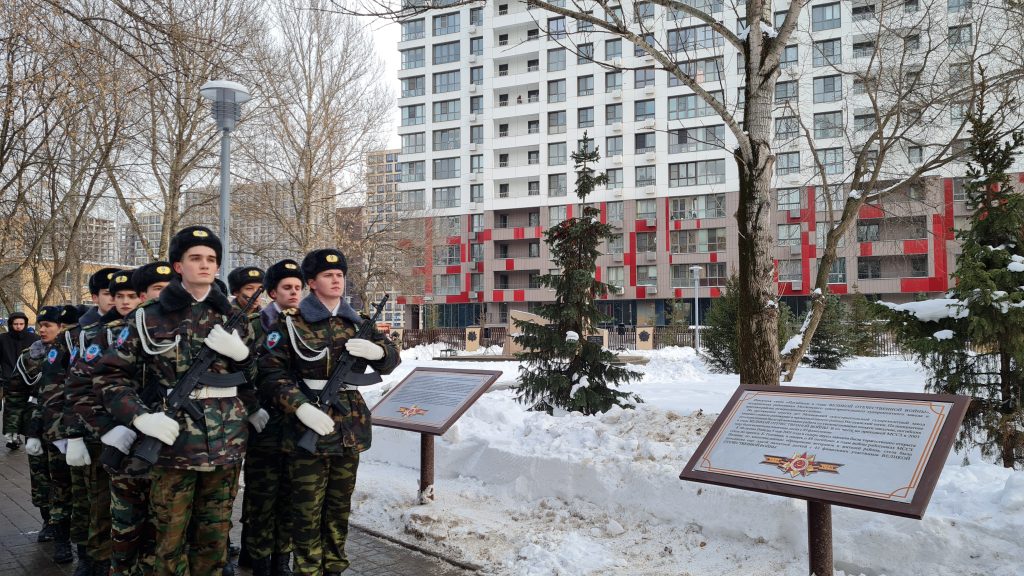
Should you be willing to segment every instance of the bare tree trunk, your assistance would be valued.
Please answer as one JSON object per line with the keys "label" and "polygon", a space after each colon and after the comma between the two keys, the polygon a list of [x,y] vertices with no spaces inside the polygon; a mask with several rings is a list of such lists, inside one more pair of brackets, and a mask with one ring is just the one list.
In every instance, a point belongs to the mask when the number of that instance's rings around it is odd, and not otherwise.
{"label": "bare tree trunk", "polygon": [[1010,353],[999,351],[1000,363],[1000,374],[1001,398],[1003,405],[1011,408],[1002,410],[1003,419],[1000,425],[1002,429],[1000,450],[1003,466],[1009,469],[1014,469],[1016,462],[1016,454],[1020,449],[1020,434],[1017,430],[1013,417],[1015,411],[1012,406],[1021,400],[1019,396],[1019,385],[1016,381],[1016,377],[1011,363],[1012,359]]}

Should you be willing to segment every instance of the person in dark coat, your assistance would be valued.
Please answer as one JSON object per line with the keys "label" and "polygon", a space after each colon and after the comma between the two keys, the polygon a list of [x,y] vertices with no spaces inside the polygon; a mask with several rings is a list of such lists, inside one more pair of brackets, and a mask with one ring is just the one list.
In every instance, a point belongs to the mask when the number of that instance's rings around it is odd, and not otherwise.
{"label": "person in dark coat", "polygon": [[28,330],[28,317],[22,312],[13,312],[8,319],[8,331],[0,335],[0,377],[4,383],[10,378],[14,371],[18,356],[34,342],[39,339],[38,335]]}

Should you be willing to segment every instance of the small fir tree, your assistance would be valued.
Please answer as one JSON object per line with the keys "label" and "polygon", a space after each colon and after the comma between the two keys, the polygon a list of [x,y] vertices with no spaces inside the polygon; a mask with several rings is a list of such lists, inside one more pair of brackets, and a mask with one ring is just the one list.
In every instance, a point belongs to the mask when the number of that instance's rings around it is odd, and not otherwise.
{"label": "small fir tree", "polygon": [[826,301],[825,310],[814,335],[805,360],[811,367],[827,369],[838,369],[844,361],[852,356],[849,328],[849,315],[846,307],[835,294],[825,295]]}
{"label": "small fir tree", "polygon": [[611,226],[599,221],[600,210],[586,204],[587,197],[598,186],[607,182],[606,174],[596,172],[591,166],[601,158],[596,147],[585,133],[579,150],[572,154],[577,175],[576,194],[583,204],[581,214],[558,223],[545,231],[545,242],[549,247],[552,259],[560,274],[546,274],[539,277],[541,285],[555,289],[555,302],[538,306],[537,313],[549,321],[547,325],[516,321],[516,328],[521,332],[514,339],[525,350],[517,356],[523,361],[516,390],[518,401],[551,411],[555,408],[581,412],[588,415],[605,412],[615,405],[630,408],[642,401],[637,395],[619,390],[619,386],[641,378],[640,373],[619,362],[614,354],[603,347],[586,339],[597,323],[608,320],[597,308],[596,299],[608,293],[609,285],[596,280],[596,264],[602,242],[611,236]]}
{"label": "small fir tree", "polygon": [[877,355],[878,338],[881,332],[879,318],[878,305],[868,300],[866,296],[858,291],[856,287],[849,301],[850,335],[850,346],[852,354],[859,356],[873,356]]}
{"label": "small fir tree", "polygon": [[928,370],[928,391],[971,396],[972,400],[957,440],[957,447],[978,446],[983,455],[1000,459],[1005,468],[1024,466],[1024,411],[1021,404],[1024,381],[1024,209],[1024,195],[1014,190],[1008,172],[1024,142],[1024,133],[1014,132],[1008,137],[1000,136],[996,117],[984,115],[984,80],[977,112],[969,115],[971,130],[971,158],[968,163],[966,188],[967,204],[971,214],[968,227],[956,233],[962,242],[962,252],[957,258],[954,287],[943,299],[934,299],[897,306],[890,304],[889,323],[903,348],[912,352]]}
{"label": "small fir tree", "polygon": [[[715,372],[722,373],[738,373],[739,367],[738,346],[738,304],[739,292],[738,277],[734,274],[728,280],[722,295],[713,301],[704,323],[701,335],[704,362]],[[792,336],[795,318],[790,308],[779,300],[778,329],[779,348]]]}

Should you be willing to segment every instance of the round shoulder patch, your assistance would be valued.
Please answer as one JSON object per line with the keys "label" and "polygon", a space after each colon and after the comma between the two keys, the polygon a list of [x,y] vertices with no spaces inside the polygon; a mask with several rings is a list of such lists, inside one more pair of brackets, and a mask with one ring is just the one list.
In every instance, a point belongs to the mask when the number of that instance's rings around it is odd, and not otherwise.
{"label": "round shoulder patch", "polygon": [[266,340],[266,345],[268,349],[273,349],[279,342],[281,338],[281,334],[276,331],[269,333]]}
{"label": "round shoulder patch", "polygon": [[119,348],[126,341],[130,333],[130,330],[128,326],[124,326],[117,337],[115,345]]}
{"label": "round shoulder patch", "polygon": [[58,351],[55,349],[51,349],[47,354],[46,358],[48,363],[53,364],[56,360],[58,356]]}
{"label": "round shoulder patch", "polygon": [[90,363],[99,356],[100,348],[98,344],[91,344],[86,350],[84,354],[83,359],[86,363]]}

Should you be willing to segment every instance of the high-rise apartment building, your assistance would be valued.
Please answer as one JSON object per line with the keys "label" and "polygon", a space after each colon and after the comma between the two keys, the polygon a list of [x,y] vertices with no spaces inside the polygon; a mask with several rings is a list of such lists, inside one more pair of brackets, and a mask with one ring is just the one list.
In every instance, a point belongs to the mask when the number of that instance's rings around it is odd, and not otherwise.
{"label": "high-rise apartment building", "polygon": [[[432,306],[438,324],[504,323],[510,310],[553,299],[553,292],[540,287],[536,277],[552,270],[543,230],[580,212],[571,155],[587,134],[599,148],[609,183],[589,197],[616,231],[598,262],[598,278],[617,288],[600,304],[616,323],[661,324],[669,300],[693,301],[696,270],[702,309],[720,295],[738,260],[736,221],[739,183],[732,151],[736,140],[716,112],[639,47],[581,21],[502,0],[484,5],[434,9],[401,22],[400,179],[397,196],[406,216],[427,218],[425,260],[414,272],[424,277],[424,292],[398,298],[418,315],[418,306]],[[852,2],[816,2],[804,10],[791,45],[784,50],[775,98],[775,202],[772,209],[779,294],[797,310],[807,301],[830,224],[829,205],[841,211],[856,157],[875,120],[868,105],[869,82],[857,70],[870,68],[880,21],[901,23],[908,32],[897,39],[904,54],[942,54],[927,71],[910,65],[899,72],[908,83],[923,73],[948,75],[948,90],[957,90],[965,62],[958,53],[980,33],[969,1],[859,0]],[[954,163],[865,206],[842,244],[840,257],[828,275],[832,293],[859,292],[897,301],[946,290],[958,248],[951,229],[964,220],[963,164]],[[619,17],[670,54],[708,91],[741,118],[745,66],[733,47],[701,20],[648,2],[624,2]],[[964,111],[951,105],[930,122],[951,128],[928,143],[910,141],[886,158],[895,180],[951,139]],[[743,36],[745,21],[720,0],[688,0]],[[914,21],[927,28],[927,33],[914,34]],[[784,6],[775,15],[777,27],[785,18]],[[821,185],[820,170],[836,184]]]}
{"label": "high-rise apartment building", "polygon": [[[403,208],[397,187],[400,177],[398,166],[399,149],[389,149],[368,153],[366,163],[366,176],[367,194],[366,207],[363,213],[365,220],[365,237],[371,241],[379,237],[384,240],[377,245],[390,246],[396,243],[403,233],[401,226]],[[374,274],[367,284],[366,291],[371,304],[378,302],[385,292],[392,295],[382,312],[380,320],[395,326],[404,326],[404,306],[397,303],[394,297],[401,289],[401,285],[393,274]],[[393,250],[385,249],[374,251],[373,258],[385,260],[381,263],[385,269],[397,270],[404,256]]]}

